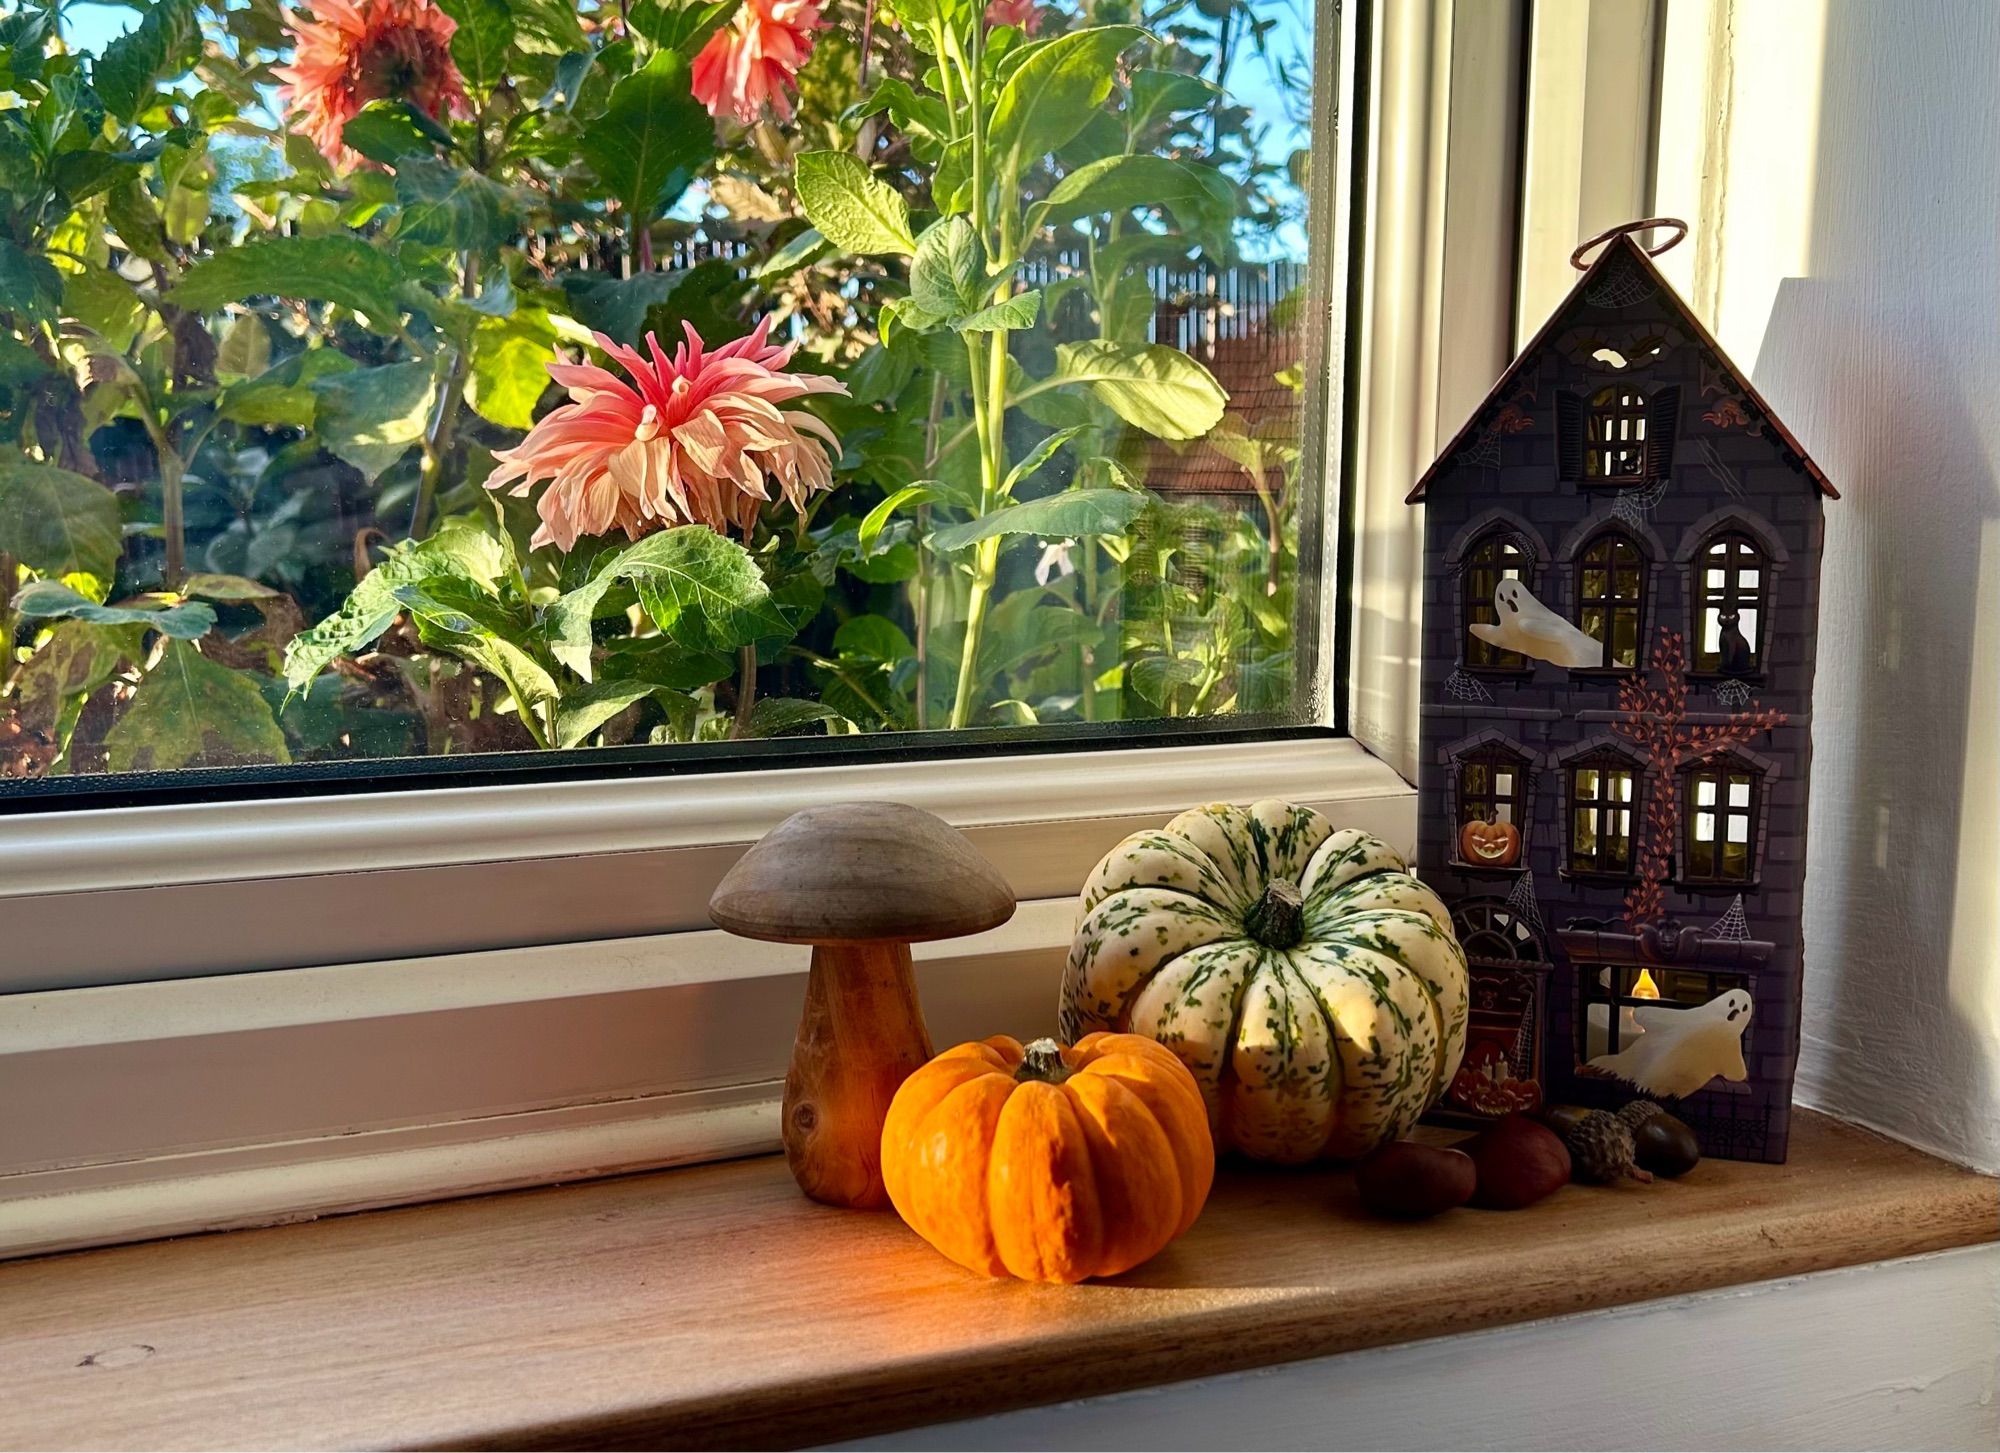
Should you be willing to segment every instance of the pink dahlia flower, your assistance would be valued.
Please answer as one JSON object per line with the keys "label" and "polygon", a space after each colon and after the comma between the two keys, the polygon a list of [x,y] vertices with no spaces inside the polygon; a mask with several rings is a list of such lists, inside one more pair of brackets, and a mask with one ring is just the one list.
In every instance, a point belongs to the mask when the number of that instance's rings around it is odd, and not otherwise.
{"label": "pink dahlia flower", "polygon": [[1019,28],[1025,35],[1035,36],[1043,19],[1041,7],[1035,0],[989,0],[984,12],[987,25],[995,27],[1009,25]]}
{"label": "pink dahlia flower", "polygon": [[337,165],[351,165],[359,158],[342,143],[343,128],[370,100],[404,99],[440,121],[448,111],[464,112],[467,104],[461,77],[448,49],[456,23],[431,0],[312,0],[312,17],[294,11],[288,17],[295,44],[293,64],[274,73],[285,83],[278,100],[293,125]]}
{"label": "pink dahlia flower", "polygon": [[596,364],[550,363],[549,376],[568,390],[571,399],[538,422],[517,447],[495,453],[498,466],[485,482],[489,489],[513,483],[516,497],[547,481],[536,507],[543,523],[531,541],[569,551],[577,539],[620,529],[633,539],[660,528],[695,522],[725,534],[732,526],[747,535],[774,482],[795,509],[832,484],[828,446],[839,447],[831,428],[812,414],[778,407],[811,394],[846,394],[846,386],[822,375],[781,373],[794,348],[767,346],[768,317],[751,334],[709,352],[692,325],[685,325],[688,340],[669,356],[652,333],[645,338],[649,358],[598,333],[595,341],[630,376],[631,384]]}
{"label": "pink dahlia flower", "polygon": [[824,26],[819,0],[744,0],[729,24],[713,34],[692,64],[691,87],[693,95],[718,119],[728,116],[747,126],[755,122],[767,104],[782,123],[792,117],[791,92],[796,89],[796,76],[812,53],[816,32]]}

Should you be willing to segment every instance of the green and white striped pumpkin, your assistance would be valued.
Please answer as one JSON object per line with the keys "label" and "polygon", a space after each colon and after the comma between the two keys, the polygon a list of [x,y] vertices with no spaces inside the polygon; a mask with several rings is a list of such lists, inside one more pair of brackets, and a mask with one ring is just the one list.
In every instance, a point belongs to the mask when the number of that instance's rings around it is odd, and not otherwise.
{"label": "green and white striped pumpkin", "polygon": [[1129,836],[1101,862],[1085,886],[1059,1007],[1063,1037],[1070,1042],[1094,1029],[1142,1033],[1176,1052],[1201,1086],[1219,1149],[1283,1163],[1358,1156],[1405,1134],[1451,1081],[1464,1052],[1469,1003],[1466,961],[1442,902],[1389,846],[1361,830],[1340,829],[1312,809],[1268,799],[1247,808],[1215,803],[1183,812],[1164,828]]}

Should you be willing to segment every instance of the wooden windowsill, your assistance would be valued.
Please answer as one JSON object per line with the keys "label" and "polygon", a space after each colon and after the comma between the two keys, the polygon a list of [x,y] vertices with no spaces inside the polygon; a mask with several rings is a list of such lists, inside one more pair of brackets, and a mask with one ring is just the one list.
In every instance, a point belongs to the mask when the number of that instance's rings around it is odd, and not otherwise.
{"label": "wooden windowsill", "polygon": [[818,1442],[1331,1353],[2000,1239],[2000,1185],[1851,1127],[1801,1112],[1783,1168],[1707,1161],[1681,1182],[1568,1189],[1526,1212],[1461,1211],[1415,1226],[1363,1218],[1344,1172],[1229,1169],[1192,1232],[1151,1263],[1116,1281],[1064,1288],[982,1280],[939,1258],[891,1215],[834,1211],[802,1200],[777,1157],[0,1265],[0,1446],[748,1446]]}

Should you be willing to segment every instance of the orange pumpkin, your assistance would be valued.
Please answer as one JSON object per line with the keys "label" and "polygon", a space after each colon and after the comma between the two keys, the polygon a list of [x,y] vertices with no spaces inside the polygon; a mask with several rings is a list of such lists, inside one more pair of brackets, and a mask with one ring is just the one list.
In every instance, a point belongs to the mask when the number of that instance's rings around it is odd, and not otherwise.
{"label": "orange pumpkin", "polygon": [[1463,825],[1460,837],[1461,861],[1477,865],[1503,867],[1513,866],[1518,859],[1521,844],[1518,828],[1512,823],[1473,821]]}
{"label": "orange pumpkin", "polygon": [[1143,1036],[1093,1032],[1067,1050],[1048,1038],[1024,1046],[1006,1035],[957,1046],[934,1058],[904,1081],[891,1103],[882,1137],[882,1170],[889,1198],[907,1224],[942,1254],[977,1273],[1063,1283],[1117,1274],[1152,1257],[1194,1223],[1213,1181],[1214,1153],[1204,1101],[1193,1077],[1173,1053]]}

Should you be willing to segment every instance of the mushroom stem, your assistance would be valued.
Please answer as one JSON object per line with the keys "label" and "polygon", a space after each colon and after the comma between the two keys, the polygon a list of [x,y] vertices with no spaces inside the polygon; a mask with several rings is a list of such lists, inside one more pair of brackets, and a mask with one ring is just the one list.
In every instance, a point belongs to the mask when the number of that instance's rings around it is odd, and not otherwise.
{"label": "mushroom stem", "polygon": [[880,1166],[880,1137],[891,1100],[902,1081],[931,1058],[931,1045],[916,995],[909,946],[903,942],[820,943],[814,947],[801,1022],[784,1092],[782,1134],[787,1160],[801,1188],[814,1200],[866,1209],[888,1204]]}

